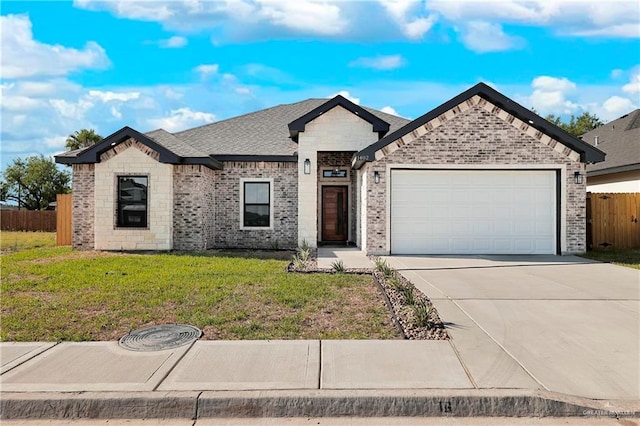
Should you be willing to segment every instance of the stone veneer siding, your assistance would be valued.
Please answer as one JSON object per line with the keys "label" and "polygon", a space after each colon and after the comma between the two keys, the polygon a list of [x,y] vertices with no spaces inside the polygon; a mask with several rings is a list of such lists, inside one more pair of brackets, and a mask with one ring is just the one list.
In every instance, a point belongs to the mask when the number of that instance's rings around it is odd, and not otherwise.
{"label": "stone veneer siding", "polygon": [[[351,160],[356,151],[346,151],[342,152],[317,152],[317,158],[318,168],[317,173],[318,183],[318,239],[322,239],[321,219],[322,221],[322,186],[348,186],[349,208],[349,241],[355,241],[357,233],[356,229],[358,221],[357,208],[357,188],[356,184],[357,176],[357,171],[351,169]],[[347,178],[323,178],[323,170],[336,168],[336,166],[343,170],[347,171]]]}
{"label": "stone veneer siding", "polygon": [[75,164],[71,167],[73,171],[72,180],[72,248],[80,250],[94,250],[94,187],[95,183],[94,164]]}
{"label": "stone veneer siding", "polygon": [[[215,241],[214,248],[234,248],[267,249],[275,248],[290,249],[297,247],[298,209],[297,203],[298,185],[297,162],[225,162],[222,170],[215,171],[215,189],[216,197],[214,227]],[[255,178],[266,178],[273,179],[273,194],[272,229],[240,229],[240,211],[242,204],[240,197],[240,182],[242,178],[248,179]]]}
{"label": "stone veneer siding", "polygon": [[[95,221],[94,228],[95,248],[101,250],[170,250],[173,246],[173,165],[159,162],[159,153],[132,138],[117,145],[100,156],[100,162],[95,164]],[[117,227],[117,176],[148,176],[148,185],[147,202],[148,226],[144,228]]]}
{"label": "stone veneer siding", "polygon": [[215,225],[215,171],[201,165],[175,165],[173,169],[173,186],[174,196],[173,215],[174,219],[173,234],[173,248],[177,250],[185,250],[198,251],[214,247]]}
{"label": "stone veneer siding", "polygon": [[[584,184],[575,184],[573,177],[575,171],[580,171],[584,176],[584,164],[576,161],[546,145],[478,106],[477,105],[449,120],[441,126],[419,137],[380,159],[368,164],[368,170],[366,207],[367,211],[366,242],[366,253],[376,255],[388,254],[386,220],[387,181],[386,166],[390,164],[475,165],[494,165],[497,169],[501,165],[562,164],[566,165],[566,204],[562,207],[566,214],[566,253],[580,253],[585,251],[586,190]],[[374,184],[372,176],[375,170],[380,173],[380,184]]]}

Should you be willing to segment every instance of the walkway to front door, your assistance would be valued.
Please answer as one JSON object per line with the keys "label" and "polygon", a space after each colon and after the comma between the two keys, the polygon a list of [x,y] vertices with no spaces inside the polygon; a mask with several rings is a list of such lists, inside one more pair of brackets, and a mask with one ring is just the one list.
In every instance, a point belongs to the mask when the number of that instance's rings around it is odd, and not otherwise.
{"label": "walkway to front door", "polygon": [[322,241],[346,241],[348,237],[347,226],[348,217],[347,186],[322,186]]}

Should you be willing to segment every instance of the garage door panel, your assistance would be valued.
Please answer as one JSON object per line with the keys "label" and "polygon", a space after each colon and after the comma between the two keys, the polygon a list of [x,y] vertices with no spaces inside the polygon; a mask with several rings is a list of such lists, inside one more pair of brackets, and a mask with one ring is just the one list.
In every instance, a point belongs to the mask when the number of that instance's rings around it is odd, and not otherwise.
{"label": "garage door panel", "polygon": [[469,171],[459,170],[453,171],[391,170],[391,252],[400,254],[538,254],[556,252],[556,190],[554,171]]}

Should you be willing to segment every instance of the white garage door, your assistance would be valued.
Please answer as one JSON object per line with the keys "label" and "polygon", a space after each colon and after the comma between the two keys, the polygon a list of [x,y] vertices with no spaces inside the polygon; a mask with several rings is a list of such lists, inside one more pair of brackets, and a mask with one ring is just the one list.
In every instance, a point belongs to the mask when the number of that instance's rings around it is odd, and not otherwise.
{"label": "white garage door", "polygon": [[546,171],[422,170],[391,170],[391,253],[396,254],[556,254],[556,171]]}

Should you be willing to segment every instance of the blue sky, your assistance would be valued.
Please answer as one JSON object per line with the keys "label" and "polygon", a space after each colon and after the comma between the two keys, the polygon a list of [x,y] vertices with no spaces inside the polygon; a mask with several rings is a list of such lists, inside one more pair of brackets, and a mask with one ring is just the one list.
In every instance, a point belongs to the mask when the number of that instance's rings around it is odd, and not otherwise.
{"label": "blue sky", "polygon": [[410,118],[418,117],[482,80],[527,107],[535,107],[541,114],[576,115],[588,110],[607,122],[640,106],[640,4],[636,1],[431,1],[380,0],[376,1],[282,0],[176,1],[78,1],[1,2],[1,130],[2,170],[15,158],[40,153],[51,155],[63,151],[66,137],[80,128],[93,128],[104,137],[127,125],[144,132],[160,127],[176,131],[284,103],[343,94],[355,102]]}

